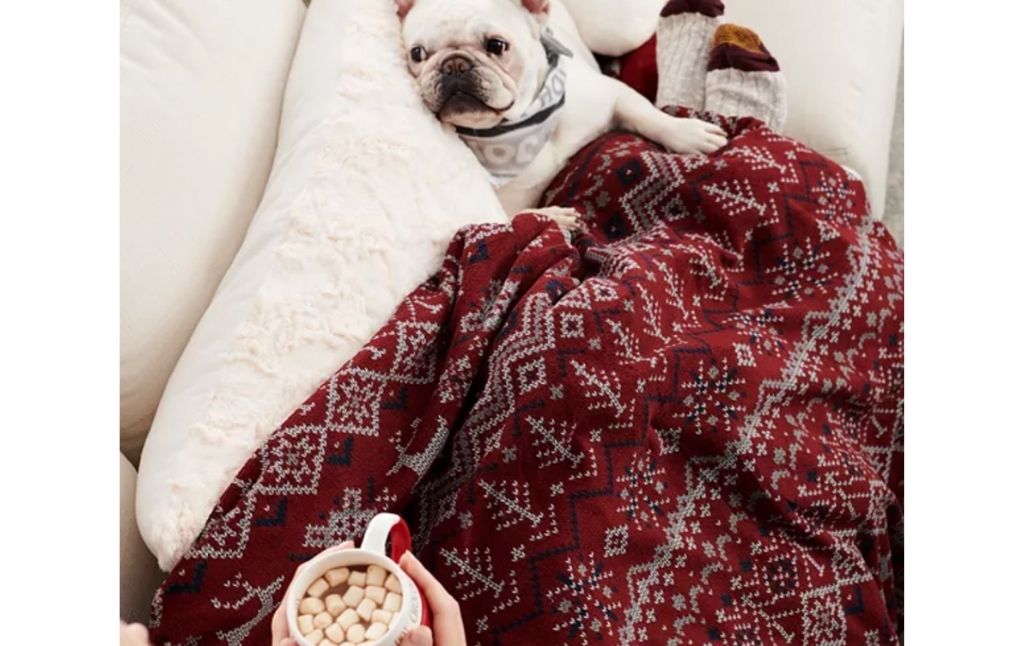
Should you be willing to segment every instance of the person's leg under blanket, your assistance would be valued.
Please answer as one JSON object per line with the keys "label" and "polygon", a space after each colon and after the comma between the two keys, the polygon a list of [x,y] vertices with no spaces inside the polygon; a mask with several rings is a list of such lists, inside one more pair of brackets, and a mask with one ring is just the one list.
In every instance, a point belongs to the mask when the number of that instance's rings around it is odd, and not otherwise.
{"label": "person's leg under blanket", "polygon": [[718,27],[714,35],[708,61],[706,80],[705,109],[722,115],[740,117],[752,116],[766,123],[772,130],[781,131],[785,122],[787,109],[785,77],[780,71],[779,66],[756,33],[746,28],[731,24],[725,24]]}

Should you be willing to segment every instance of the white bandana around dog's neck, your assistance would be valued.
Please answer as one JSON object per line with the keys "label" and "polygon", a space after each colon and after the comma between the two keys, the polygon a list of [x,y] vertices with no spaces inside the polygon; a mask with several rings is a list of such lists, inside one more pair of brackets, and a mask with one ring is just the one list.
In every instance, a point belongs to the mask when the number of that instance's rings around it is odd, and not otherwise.
{"label": "white bandana around dog's neck", "polygon": [[457,133],[470,148],[489,173],[492,185],[498,189],[512,180],[530,165],[550,138],[558,125],[561,110],[564,106],[566,93],[566,73],[562,60],[563,56],[572,56],[571,52],[555,39],[550,30],[546,29],[542,37],[542,43],[547,54],[549,67],[544,83],[525,113],[515,121],[505,120],[492,128],[478,129],[456,127]]}

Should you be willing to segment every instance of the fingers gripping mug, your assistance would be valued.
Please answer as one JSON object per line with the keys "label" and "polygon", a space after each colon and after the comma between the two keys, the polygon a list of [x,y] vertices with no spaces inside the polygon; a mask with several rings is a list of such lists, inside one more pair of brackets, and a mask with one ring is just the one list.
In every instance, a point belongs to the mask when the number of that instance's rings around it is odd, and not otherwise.
{"label": "fingers gripping mug", "polygon": [[[423,594],[397,563],[403,554],[411,548],[411,538],[408,526],[400,516],[384,512],[374,517],[368,525],[359,548],[339,550],[331,549],[326,550],[307,562],[296,575],[285,597],[289,634],[302,646],[319,646],[304,637],[299,626],[299,606],[311,585],[330,571],[338,568],[361,569],[374,565],[384,568],[388,574],[394,575],[401,587],[401,603],[384,635],[366,642],[375,646],[394,646],[406,631],[418,625],[430,625],[429,613]],[[389,551],[385,550],[389,539],[391,547]]]}

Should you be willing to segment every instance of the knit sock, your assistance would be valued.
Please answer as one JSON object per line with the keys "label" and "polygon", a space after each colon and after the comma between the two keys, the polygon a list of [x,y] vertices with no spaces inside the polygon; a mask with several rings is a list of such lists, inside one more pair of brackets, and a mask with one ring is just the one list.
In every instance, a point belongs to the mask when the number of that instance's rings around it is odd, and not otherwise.
{"label": "knit sock", "polygon": [[752,116],[766,123],[772,130],[781,131],[785,123],[787,108],[785,78],[778,65],[757,34],[751,30],[732,24],[724,24],[717,28],[713,40],[707,67],[705,109],[726,116],[744,117]]}
{"label": "knit sock", "polygon": [[664,8],[657,30],[657,68],[659,72],[659,83],[656,102],[656,106],[678,105],[697,110],[705,109],[706,73],[714,34],[721,21],[725,9],[721,0],[670,0]]}

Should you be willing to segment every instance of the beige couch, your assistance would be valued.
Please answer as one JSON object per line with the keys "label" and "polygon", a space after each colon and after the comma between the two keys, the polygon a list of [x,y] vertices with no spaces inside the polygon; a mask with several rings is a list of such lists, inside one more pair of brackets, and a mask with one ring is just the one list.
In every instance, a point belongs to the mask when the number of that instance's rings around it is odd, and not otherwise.
{"label": "beige couch", "polygon": [[[121,618],[143,621],[160,575],[154,559],[140,536],[134,519],[136,464],[167,380],[240,244],[263,193],[274,155],[282,95],[305,14],[303,0],[121,0],[122,179],[121,245]],[[758,29],[780,61],[790,81],[790,133],[864,176],[875,204],[884,205],[890,134],[896,95],[902,27],[902,0],[814,0],[726,0],[728,19]],[[587,0],[588,12],[608,4],[608,23],[614,25],[617,0]],[[590,20],[592,28],[602,28],[602,20]]]}
{"label": "beige couch", "polygon": [[282,94],[306,10],[301,0],[121,0],[121,564],[121,612],[124,619],[144,619],[159,578],[155,561],[139,535],[134,514],[135,469],[159,400],[176,362],[238,248],[262,194],[273,160]]}
{"label": "beige couch", "polygon": [[120,538],[121,560],[120,585],[120,610],[122,619],[136,621],[144,621],[148,617],[149,601],[161,580],[162,576],[155,559],[142,540],[135,522],[135,487],[137,476],[135,468],[122,453],[120,457]]}

